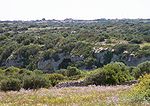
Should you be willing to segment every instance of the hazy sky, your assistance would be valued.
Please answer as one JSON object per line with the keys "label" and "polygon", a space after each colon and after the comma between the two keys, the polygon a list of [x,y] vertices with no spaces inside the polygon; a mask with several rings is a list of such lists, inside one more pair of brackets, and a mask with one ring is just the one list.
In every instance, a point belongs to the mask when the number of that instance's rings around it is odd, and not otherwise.
{"label": "hazy sky", "polygon": [[80,19],[90,19],[107,18],[111,18],[109,19],[116,18],[150,18],[150,0],[0,0],[0,20],[32,20],[45,18],[48,19],[63,19],[67,18]]}

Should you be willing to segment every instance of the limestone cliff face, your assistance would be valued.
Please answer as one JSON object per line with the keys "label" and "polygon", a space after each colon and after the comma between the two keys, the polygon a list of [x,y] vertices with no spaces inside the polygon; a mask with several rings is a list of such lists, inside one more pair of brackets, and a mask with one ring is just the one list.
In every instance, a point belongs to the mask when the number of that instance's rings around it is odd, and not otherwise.
{"label": "limestone cliff face", "polygon": [[15,58],[13,54],[9,56],[6,61],[5,64],[6,67],[14,66],[18,67],[22,67],[23,65],[23,61],[22,60],[23,58],[19,56],[16,57],[15,55]]}
{"label": "limestone cliff face", "polygon": [[147,57],[143,56],[138,58],[138,57],[129,56],[129,58],[128,56],[126,60],[123,60],[126,65],[131,66],[135,66],[145,61],[150,61],[150,56]]}
{"label": "limestone cliff face", "polygon": [[83,59],[83,57],[76,56],[72,56],[68,54],[67,56],[65,53],[62,53],[58,54],[59,61],[58,59],[56,62],[56,60],[52,58],[53,59],[49,59],[47,60],[41,59],[38,63],[38,69],[45,70],[56,70],[60,68],[62,67],[60,66],[64,67],[61,65],[66,65],[71,62],[73,62],[82,61]]}
{"label": "limestone cliff face", "polygon": [[103,64],[103,65],[108,63],[117,61],[122,62],[124,62],[126,65],[131,66],[136,66],[141,63],[145,61],[150,61],[150,56],[145,56],[137,57],[132,54],[118,54],[118,55],[109,51],[109,50],[105,51],[102,51],[98,53],[95,53],[95,56],[97,60],[98,64]]}
{"label": "limestone cliff face", "polygon": [[[97,51],[93,51],[93,55],[96,60],[95,66],[101,67],[102,66],[111,62],[118,61],[124,62],[126,65],[131,66],[135,66],[142,62],[146,61],[150,61],[150,56],[144,57],[146,56],[138,57],[137,57],[132,54],[115,54],[112,50],[106,49],[102,49],[104,50]],[[58,53],[57,55],[57,59],[53,57],[49,59],[46,59],[42,58],[38,60],[36,65],[38,69],[42,70],[46,72],[53,70],[57,70],[62,68],[66,68],[69,64],[70,63],[74,63],[84,61],[84,57],[82,56],[74,56],[69,54],[63,53]],[[4,66],[11,67],[9,66],[23,67],[24,65],[24,58],[18,55],[13,55],[9,56],[4,64],[6,65]],[[86,66],[82,66],[81,68],[83,69],[83,67],[85,68]]]}
{"label": "limestone cliff face", "polygon": [[[37,64],[37,68],[41,70],[46,71],[46,72],[50,70],[57,70],[61,68],[65,65],[67,65],[72,62],[83,61],[84,58],[79,56],[71,56],[70,54],[60,53],[59,52],[57,59],[53,58],[47,59],[42,58],[38,60]],[[19,67],[23,67],[25,64],[24,60],[25,60],[24,58],[18,55],[13,55],[12,53],[12,55],[7,58],[7,59],[3,64],[7,67],[14,66]]]}

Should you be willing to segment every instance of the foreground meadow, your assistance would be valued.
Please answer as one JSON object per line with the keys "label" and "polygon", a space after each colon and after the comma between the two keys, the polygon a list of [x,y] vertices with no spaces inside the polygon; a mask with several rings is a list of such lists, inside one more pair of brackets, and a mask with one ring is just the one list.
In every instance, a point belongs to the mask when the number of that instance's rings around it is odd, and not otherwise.
{"label": "foreground meadow", "polygon": [[117,86],[95,86],[81,87],[77,87],[59,88],[55,88],[55,87],[47,89],[41,88],[43,89],[35,90],[26,90],[22,89],[19,91],[0,92],[0,106],[107,106],[105,105],[114,106],[146,106],[150,105],[150,104],[146,103],[134,102],[132,102],[130,97],[129,96],[130,88],[131,90],[132,86],[124,85],[119,85]]}

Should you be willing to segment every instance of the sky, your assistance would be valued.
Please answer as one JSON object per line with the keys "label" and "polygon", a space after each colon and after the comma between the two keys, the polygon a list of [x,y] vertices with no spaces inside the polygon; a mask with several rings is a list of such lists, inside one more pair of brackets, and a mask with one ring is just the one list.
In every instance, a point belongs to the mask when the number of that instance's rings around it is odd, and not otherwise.
{"label": "sky", "polygon": [[117,19],[128,18],[132,19],[139,18],[150,18],[150,0],[0,0],[0,20],[35,20],[44,18],[49,19],[57,19],[62,20],[68,18],[79,19],[83,19],[87,20],[92,19],[98,19],[102,18],[111,19],[119,18]]}

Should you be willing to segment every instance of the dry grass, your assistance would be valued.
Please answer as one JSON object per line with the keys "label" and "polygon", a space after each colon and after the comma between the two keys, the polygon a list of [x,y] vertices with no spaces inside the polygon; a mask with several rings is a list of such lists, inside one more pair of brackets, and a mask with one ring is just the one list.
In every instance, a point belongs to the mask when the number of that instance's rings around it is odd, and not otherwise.
{"label": "dry grass", "polygon": [[[105,105],[114,106],[125,106],[131,105],[131,106],[135,105],[136,106],[141,105],[143,104],[130,103],[128,99],[125,95],[125,93],[130,91],[131,86],[126,86],[128,85],[120,86],[122,85],[118,86],[96,86],[80,87],[76,87],[62,88],[58,89],[56,88],[44,89],[40,89],[35,91],[31,90],[23,90],[23,89],[18,92],[16,91],[4,92],[0,92],[0,106],[107,106]],[[143,106],[145,105],[144,103]]]}

